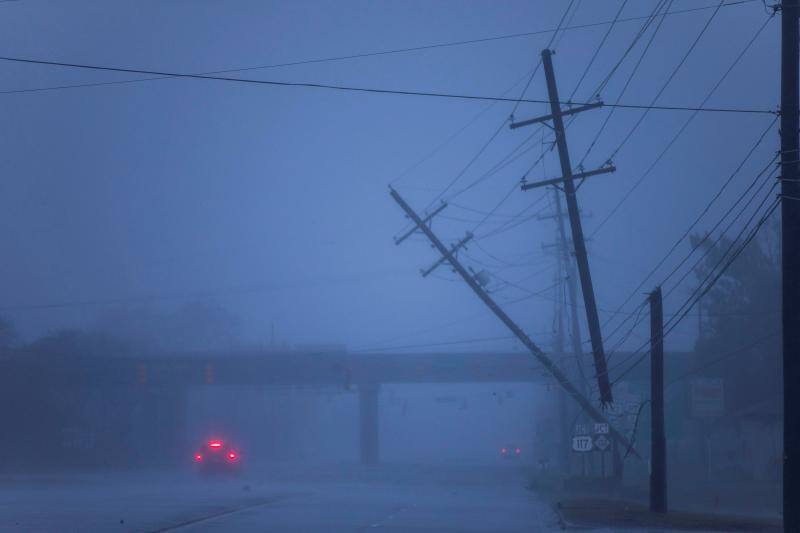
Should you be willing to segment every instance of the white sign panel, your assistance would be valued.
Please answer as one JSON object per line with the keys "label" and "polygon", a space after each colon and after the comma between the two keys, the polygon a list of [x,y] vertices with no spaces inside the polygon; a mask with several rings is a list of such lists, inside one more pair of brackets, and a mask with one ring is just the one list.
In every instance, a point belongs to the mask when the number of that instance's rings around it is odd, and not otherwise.
{"label": "white sign panel", "polygon": [[575,427],[575,432],[574,430],[575,435],[588,435],[589,433],[589,426],[586,424],[576,424]]}
{"label": "white sign panel", "polygon": [[597,434],[608,434],[609,432],[609,424],[607,423],[595,423],[594,426],[594,433]]}
{"label": "white sign panel", "polygon": [[592,450],[593,446],[593,442],[591,436],[575,436],[572,440],[572,449],[577,452],[588,452]]}

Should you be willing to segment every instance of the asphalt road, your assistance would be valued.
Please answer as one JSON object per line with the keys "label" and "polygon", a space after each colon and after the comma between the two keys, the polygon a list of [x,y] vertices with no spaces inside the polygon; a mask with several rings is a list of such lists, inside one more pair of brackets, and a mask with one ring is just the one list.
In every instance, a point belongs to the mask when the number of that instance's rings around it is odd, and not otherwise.
{"label": "asphalt road", "polygon": [[434,532],[544,532],[561,530],[557,515],[543,499],[525,488],[526,476],[516,468],[489,468],[397,466],[366,468],[359,466],[318,467],[306,465],[276,467],[237,478],[210,478],[184,473],[156,472],[0,477],[0,531],[41,532],[207,532],[407,532],[411,533]]}
{"label": "asphalt road", "polygon": [[352,467],[298,467],[282,466],[232,479],[221,477],[202,477],[186,473],[168,474],[157,472],[0,477],[0,531],[59,531],[82,532],[113,531],[226,531],[314,532],[409,531],[521,532],[557,530],[557,518],[547,504],[524,488],[525,476],[516,469],[429,468],[408,466]]}

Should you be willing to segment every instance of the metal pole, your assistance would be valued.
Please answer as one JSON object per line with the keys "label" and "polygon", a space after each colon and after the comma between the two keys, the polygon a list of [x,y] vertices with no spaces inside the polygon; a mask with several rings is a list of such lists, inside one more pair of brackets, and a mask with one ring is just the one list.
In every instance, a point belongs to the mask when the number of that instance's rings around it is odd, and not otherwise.
{"label": "metal pole", "polygon": [[[800,499],[800,423],[797,412],[800,401],[800,283],[800,204],[796,201],[788,201],[784,199],[781,206],[782,218],[782,319],[784,411],[783,514],[785,531],[800,531],[800,508],[797,504]],[[798,151],[799,101],[800,82],[798,78],[800,69],[798,25],[798,0],[789,0],[781,3],[782,28],[781,65],[781,193],[783,197],[800,198],[800,186],[797,161],[800,155]]]}
{"label": "metal pole", "polygon": [[664,410],[663,322],[663,316],[661,288],[657,287],[649,296],[651,320],[651,459],[650,486],[650,508],[651,512],[665,513],[667,509],[666,449]]}
{"label": "metal pole", "polygon": [[554,129],[563,179],[563,185],[571,227],[576,258],[585,304],[588,325],[599,389],[601,402],[606,405],[613,401],[606,363],[599,320],[583,233],[572,174],[572,169],[565,135],[565,131],[552,62],[550,50],[546,49],[541,52],[547,84]]}

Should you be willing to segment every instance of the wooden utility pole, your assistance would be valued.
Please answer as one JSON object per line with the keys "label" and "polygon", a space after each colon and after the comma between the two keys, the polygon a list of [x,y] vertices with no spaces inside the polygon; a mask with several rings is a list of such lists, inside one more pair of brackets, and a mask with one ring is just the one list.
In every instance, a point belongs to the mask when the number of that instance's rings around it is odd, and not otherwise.
{"label": "wooden utility pole", "polygon": [[624,447],[630,449],[635,456],[639,457],[638,453],[632,449],[632,445],[627,438],[611,425],[603,414],[588,398],[579,391],[559,368],[528,336],[507,314],[492,298],[475,278],[433,232],[428,221],[423,220],[395,190],[390,188],[390,193],[392,197],[416,226],[417,230],[423,233],[430,241],[433,246],[450,264],[455,272],[459,274],[462,278],[473,291],[556,380],[559,384],[595,422],[609,423],[610,435]]}
{"label": "wooden utility pole", "polygon": [[533,184],[523,184],[523,190],[546,185],[561,185],[565,193],[576,259],[584,300],[596,374],[601,403],[605,405],[612,403],[613,399],[604,351],[599,320],[578,205],[574,180],[614,171],[615,167],[609,165],[595,170],[573,174],[565,133],[563,117],[602,106],[602,102],[595,103],[565,110],[561,109],[552,62],[552,51],[545,49],[542,53],[542,61],[546,78],[551,111],[549,115],[510,124],[511,129],[547,121],[552,121],[562,174],[560,178],[551,179]]}
{"label": "wooden utility pole", "polygon": [[[557,455],[560,467],[563,475],[568,476],[570,472],[570,438],[572,433],[572,429],[569,425],[569,417],[565,391],[561,388],[558,392],[558,435],[559,433]],[[561,299],[556,297],[554,304],[554,310],[556,321],[556,328],[554,338],[554,351],[561,358],[562,368],[564,367],[565,348],[564,339],[564,324],[563,315],[564,311]],[[560,288],[563,283],[563,275],[560,268],[556,274],[557,282],[556,286]]]}
{"label": "wooden utility pole", "polygon": [[570,309],[571,333],[571,343],[577,370],[583,392],[587,394],[585,376],[582,359],[583,353],[578,317],[577,288],[575,276],[575,270],[568,240],[566,234],[560,196],[557,189],[554,189],[554,201],[556,209],[556,215],[560,246],[560,260],[563,265],[563,274],[566,278],[568,297]]}
{"label": "wooden utility pole", "polygon": [[663,313],[661,288],[657,287],[649,296],[651,321],[651,397],[650,401],[651,409],[651,457],[650,480],[650,512],[666,513],[667,508],[666,449],[664,406],[664,372],[663,349]]}
{"label": "wooden utility pole", "polygon": [[[562,287],[566,282],[570,309],[568,311],[572,329],[571,345],[580,388],[584,395],[588,395],[587,383],[583,369],[582,360],[583,353],[581,344],[577,305],[577,294],[572,256],[566,233],[560,196],[558,190],[554,188],[555,213],[554,217],[557,225],[559,246],[558,253],[559,260],[558,287]],[[560,423],[562,433],[566,432],[563,452],[565,456],[564,462],[566,466],[565,475],[569,475],[569,440],[572,430],[568,425],[566,406],[562,406],[562,419]],[[563,307],[559,298],[558,304],[558,336],[557,351],[563,353],[565,348],[564,335]],[[581,459],[585,461],[583,454]],[[565,396],[562,391],[561,396]]]}
{"label": "wooden utility pole", "polygon": [[800,531],[800,417],[798,413],[800,402],[800,202],[793,200],[800,197],[800,173],[798,173],[800,112],[800,82],[798,78],[800,69],[798,19],[800,12],[797,0],[790,0],[781,2],[782,32],[781,61],[781,117],[780,126],[781,148],[781,193],[783,198],[781,206],[782,250],[782,320],[784,419],[783,504],[784,531]]}

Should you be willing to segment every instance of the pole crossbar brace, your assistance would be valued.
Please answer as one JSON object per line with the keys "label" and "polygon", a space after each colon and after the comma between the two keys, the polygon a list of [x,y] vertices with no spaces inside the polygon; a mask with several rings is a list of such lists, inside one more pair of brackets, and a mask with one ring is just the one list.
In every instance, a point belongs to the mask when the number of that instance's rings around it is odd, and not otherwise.
{"label": "pole crossbar brace", "polygon": [[416,224],[418,229],[427,236],[431,243],[476,294],[555,379],[559,384],[594,421],[609,424],[610,434],[617,442],[625,448],[630,448],[637,459],[641,457],[627,438],[614,427],[597,407],[585,396],[578,390],[560,369],[505,312],[492,298],[425,223],[422,219],[396,191],[390,187],[390,194],[411,220]]}
{"label": "pole crossbar brace", "polygon": [[602,102],[597,102],[560,111],[556,114],[550,114],[517,122],[512,122],[509,126],[510,129],[514,129],[552,120],[557,116],[567,116],[601,107],[605,104]]}
{"label": "pole crossbar brace", "polygon": [[[458,250],[466,245],[473,237],[472,233],[468,232],[465,237],[452,246],[450,250],[450,254],[455,255]],[[432,272],[439,266],[446,261],[446,257],[443,256],[427,269],[421,271],[422,277],[426,277]]]}
{"label": "pole crossbar brace", "polygon": [[[613,165],[602,167],[594,170],[577,173],[572,175],[570,179],[583,179],[597,175],[615,172],[617,168]],[[535,188],[551,185],[556,185],[564,182],[568,178],[562,177],[545,180],[531,183],[522,183],[521,188],[522,191],[526,191]]]}
{"label": "pole crossbar brace", "polygon": [[[433,217],[442,211],[447,207],[447,202],[442,201],[441,205],[429,214],[424,217],[423,222],[427,223],[431,221]],[[407,232],[400,237],[394,239],[395,244],[398,245],[400,244],[409,237],[419,230],[415,226]]]}

